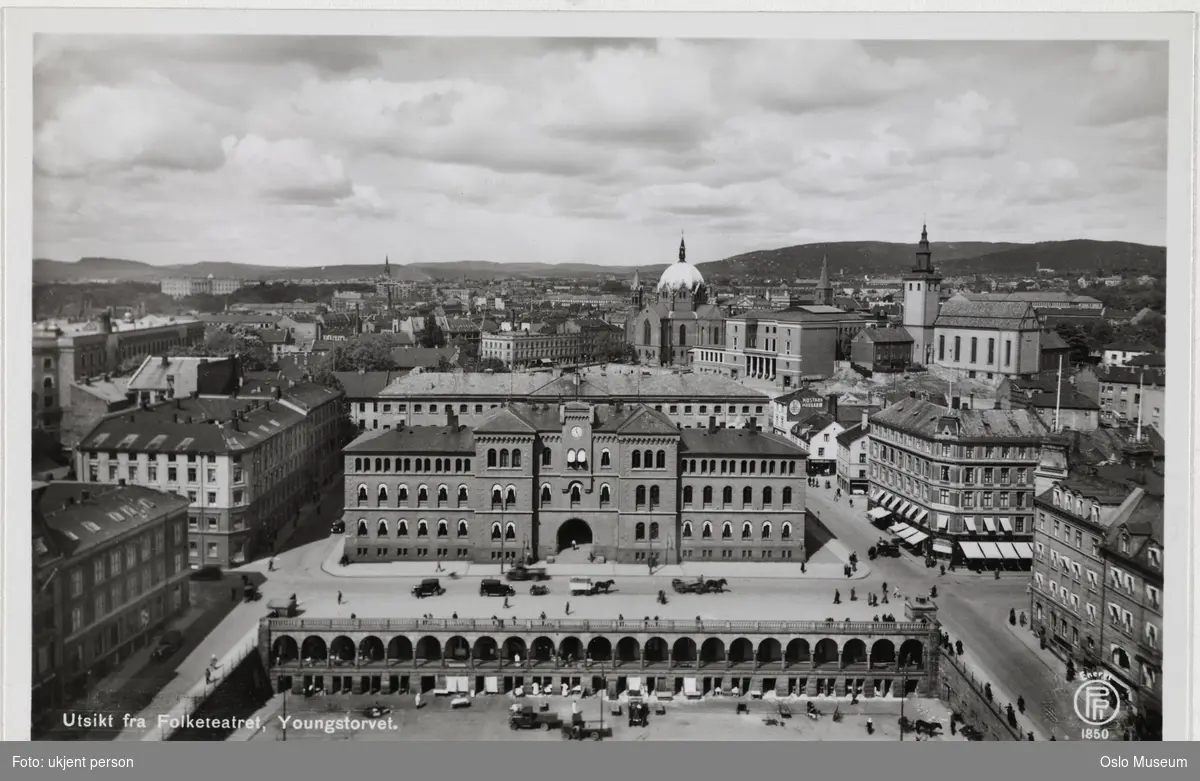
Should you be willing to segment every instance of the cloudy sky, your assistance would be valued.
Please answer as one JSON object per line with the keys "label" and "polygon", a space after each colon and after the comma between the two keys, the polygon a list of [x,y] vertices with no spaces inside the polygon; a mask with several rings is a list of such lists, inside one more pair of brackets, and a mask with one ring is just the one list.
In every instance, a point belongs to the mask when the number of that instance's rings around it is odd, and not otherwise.
{"label": "cloudy sky", "polygon": [[844,239],[914,242],[925,218],[934,240],[1034,241],[1085,237],[1165,244],[1167,55],[1166,44],[605,40],[53,36],[38,39],[34,77],[35,255],[63,260],[100,255],[162,264],[217,260],[279,265],[472,260],[634,264],[670,262],[683,232],[693,261],[716,260],[742,251]]}

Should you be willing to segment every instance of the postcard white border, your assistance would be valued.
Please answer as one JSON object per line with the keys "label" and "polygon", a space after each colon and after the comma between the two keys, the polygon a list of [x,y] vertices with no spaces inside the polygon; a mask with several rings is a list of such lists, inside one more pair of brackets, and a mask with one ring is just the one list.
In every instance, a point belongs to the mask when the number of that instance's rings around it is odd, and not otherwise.
{"label": "postcard white border", "polygon": [[[1196,423],[1194,393],[1198,354],[1195,303],[1195,125],[1197,104],[1195,18],[1166,12],[1197,9],[1197,0],[1151,0],[1051,2],[884,2],[844,1],[768,3],[732,0],[689,2],[458,2],[343,2],[332,12],[326,3],[291,1],[283,11],[278,4],[229,2],[157,3],[159,10],[138,9],[134,3],[73,1],[73,9],[6,9],[4,18],[3,237],[3,372],[0,378],[4,443],[27,442],[32,421],[27,395],[31,380],[32,128],[32,35],[36,33],[123,33],[521,36],[989,40],[1168,40],[1171,46],[1168,163],[1168,360],[1173,378],[1167,392],[1168,419],[1189,422],[1172,429],[1167,438],[1165,638],[1164,737],[1170,741],[1200,737],[1200,710],[1187,696],[1200,688],[1196,677],[1198,613],[1196,572],[1200,571],[1195,509]],[[31,472],[20,447],[0,454],[3,470],[0,534],[0,681],[0,739],[25,740],[29,733],[30,622],[29,489]]]}

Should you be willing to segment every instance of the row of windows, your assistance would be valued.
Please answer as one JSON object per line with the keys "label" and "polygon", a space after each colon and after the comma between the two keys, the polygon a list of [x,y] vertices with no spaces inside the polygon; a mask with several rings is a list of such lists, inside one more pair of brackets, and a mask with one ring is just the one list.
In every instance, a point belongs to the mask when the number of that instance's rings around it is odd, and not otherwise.
{"label": "row of windows", "polygon": [[961,483],[971,485],[976,484],[1025,485],[1030,471],[1026,468],[994,467],[963,467],[940,464],[935,464],[930,461],[886,445],[882,445],[877,448],[872,444],[872,455],[876,455],[880,460],[921,476],[946,482],[958,482],[961,474]]}
{"label": "row of windows", "polygon": [[[402,458],[378,457],[374,459],[372,470],[372,458],[354,458],[354,471],[358,473],[367,472],[392,473],[394,468],[396,473],[405,473],[413,471],[431,473],[462,473],[471,474],[473,461],[469,458],[434,458]],[[519,451],[515,451],[517,455],[517,466],[521,465]],[[495,450],[489,452],[489,457],[494,457]],[[496,466],[493,462],[488,466]]]}
{"label": "row of windows", "polygon": [[[947,459],[974,459],[1014,461],[1034,460],[1037,455],[1036,448],[1023,446],[965,445],[944,442],[939,444],[892,428],[877,425],[872,427],[872,439],[885,440],[933,455],[940,451],[940,457]],[[878,455],[877,442],[872,442],[872,455]]]}
{"label": "row of windows", "polygon": [[[740,533],[740,540],[753,540],[753,524],[749,521],[744,521],[741,526]],[[783,522],[780,527],[780,540],[792,540],[793,525],[789,522]],[[714,528],[712,522],[704,521],[701,525],[701,539],[713,539]],[[766,540],[772,539],[773,527],[769,521],[761,524],[759,539]],[[726,521],[721,525],[721,539],[733,539],[733,523]],[[691,521],[685,521],[682,526],[681,535],[684,539],[691,539],[693,535],[693,525]]]}
{"label": "row of windows", "polygon": [[[761,493],[762,507],[765,509],[769,508],[773,501],[773,487],[767,486],[762,489]],[[753,502],[753,489],[748,486],[742,489],[741,499],[743,507],[749,507]],[[722,490],[722,505],[728,507],[733,503],[733,487],[725,486]],[[713,503],[713,486],[704,486],[702,490],[702,502],[706,507]],[[694,492],[693,486],[685,486],[683,490],[683,502],[685,506],[693,504]],[[782,504],[786,506],[791,505],[793,498],[793,489],[789,487],[784,487],[781,494]]]}
{"label": "row of windows", "polygon": [[1023,510],[1032,506],[1032,492],[982,491],[963,491],[933,488],[917,479],[888,468],[881,468],[878,463],[871,463],[871,476],[881,483],[898,491],[902,491],[925,502],[936,502],[943,505],[960,506],[965,510],[1006,510],[1010,509]]}
{"label": "row of windows", "polygon": [[[436,535],[439,539],[448,537],[450,526],[448,520],[438,520],[436,526]],[[409,523],[405,518],[396,522],[396,536],[401,537],[406,537],[410,535]],[[380,519],[376,525],[376,537],[389,537],[389,522],[385,519]],[[455,526],[456,536],[460,538],[468,537],[469,527],[467,520],[459,520]],[[429,537],[429,522],[425,520],[417,520],[416,537]],[[356,525],[356,536],[368,536],[368,522],[364,519],[359,519]],[[493,524],[495,536],[499,535],[500,524]],[[515,527],[510,522],[509,526],[513,526],[513,533],[515,537]]]}
{"label": "row of windows", "polygon": [[[683,414],[708,414],[708,404],[695,405],[682,405]],[[670,414],[678,414],[681,405],[670,404],[665,411],[663,404],[656,404],[653,408],[660,412],[669,411]],[[468,414],[473,405],[458,404],[458,414]],[[425,414],[424,404],[414,403],[412,411],[416,414]],[[730,416],[738,414],[738,405],[729,403],[727,412]],[[474,414],[482,414],[485,410],[485,404],[473,404]],[[712,408],[713,414],[722,415],[725,405],[715,404]],[[408,411],[406,403],[397,403],[395,412],[404,413]],[[439,413],[439,404],[431,403],[427,413],[434,414]],[[367,413],[366,402],[358,402],[359,413],[363,414]],[[741,405],[741,414],[750,414],[751,405]],[[384,402],[381,409],[385,413],[390,413],[392,405]],[[380,412],[380,402],[372,402],[373,406],[372,411],[376,413]],[[447,412],[454,410],[455,405],[447,402],[444,406]],[[487,410],[496,409],[501,405],[495,403],[491,403],[486,406]],[[763,413],[763,407],[757,404],[754,408],[755,413]],[[693,413],[694,408],[699,413]]]}
{"label": "row of windows", "polygon": [[688,459],[683,461],[682,472],[692,474],[718,474],[722,475],[739,474],[746,474],[775,475],[778,467],[778,474],[782,475],[786,474],[791,475],[796,473],[797,462],[793,460],[782,461],[770,460],[757,461],[750,459],[735,460],[723,459],[719,461],[715,459]]}
{"label": "row of windows", "polygon": [[[970,337],[970,356],[969,363],[978,363],[978,337]],[[987,341],[987,365],[995,364],[995,339],[990,337]],[[962,337],[954,336],[954,362],[962,362]],[[1004,366],[1011,366],[1012,360],[1012,340],[1005,340],[1005,355]],[[939,336],[939,361],[944,361],[946,353],[946,338],[944,334]]]}
{"label": "row of windows", "polygon": [[[387,503],[389,495],[388,486],[384,484],[379,484],[376,491],[376,501],[381,506]],[[357,489],[357,500],[360,506],[368,502],[369,498],[368,488],[366,484],[360,484]],[[402,484],[397,487],[397,501],[402,504],[409,502],[409,490],[407,485]],[[448,501],[449,489],[447,485],[442,485],[437,488],[437,502],[442,504]],[[426,503],[429,498],[429,488],[423,484],[417,488],[418,493],[417,498],[418,503]],[[466,502],[468,498],[468,488],[464,485],[460,485],[457,490],[457,500],[460,504]]]}

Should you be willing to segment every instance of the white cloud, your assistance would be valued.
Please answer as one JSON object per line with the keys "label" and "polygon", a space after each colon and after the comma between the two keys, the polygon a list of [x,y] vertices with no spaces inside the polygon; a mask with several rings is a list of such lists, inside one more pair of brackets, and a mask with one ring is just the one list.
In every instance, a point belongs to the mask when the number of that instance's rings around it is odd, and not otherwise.
{"label": "white cloud", "polygon": [[993,102],[973,89],[951,100],[936,100],[929,121],[927,143],[922,154],[932,158],[948,156],[994,155],[1006,147],[1018,121],[1009,101]]}

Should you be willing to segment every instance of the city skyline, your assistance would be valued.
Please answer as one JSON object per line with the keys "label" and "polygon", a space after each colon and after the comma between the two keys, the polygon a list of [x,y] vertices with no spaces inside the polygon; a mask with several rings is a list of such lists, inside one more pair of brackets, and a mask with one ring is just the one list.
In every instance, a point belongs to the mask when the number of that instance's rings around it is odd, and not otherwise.
{"label": "city skyline", "polygon": [[700,264],[748,251],[827,241],[915,241],[925,220],[935,241],[1035,241],[1085,238],[1165,245],[1167,45],[1090,42],[1015,43],[346,38],[42,36],[34,50],[34,256],[69,261],[84,256],[120,257],[160,265],[218,260],[272,266],[306,266],[475,260],[635,266],[671,262],[680,232],[688,237],[689,259]]}

